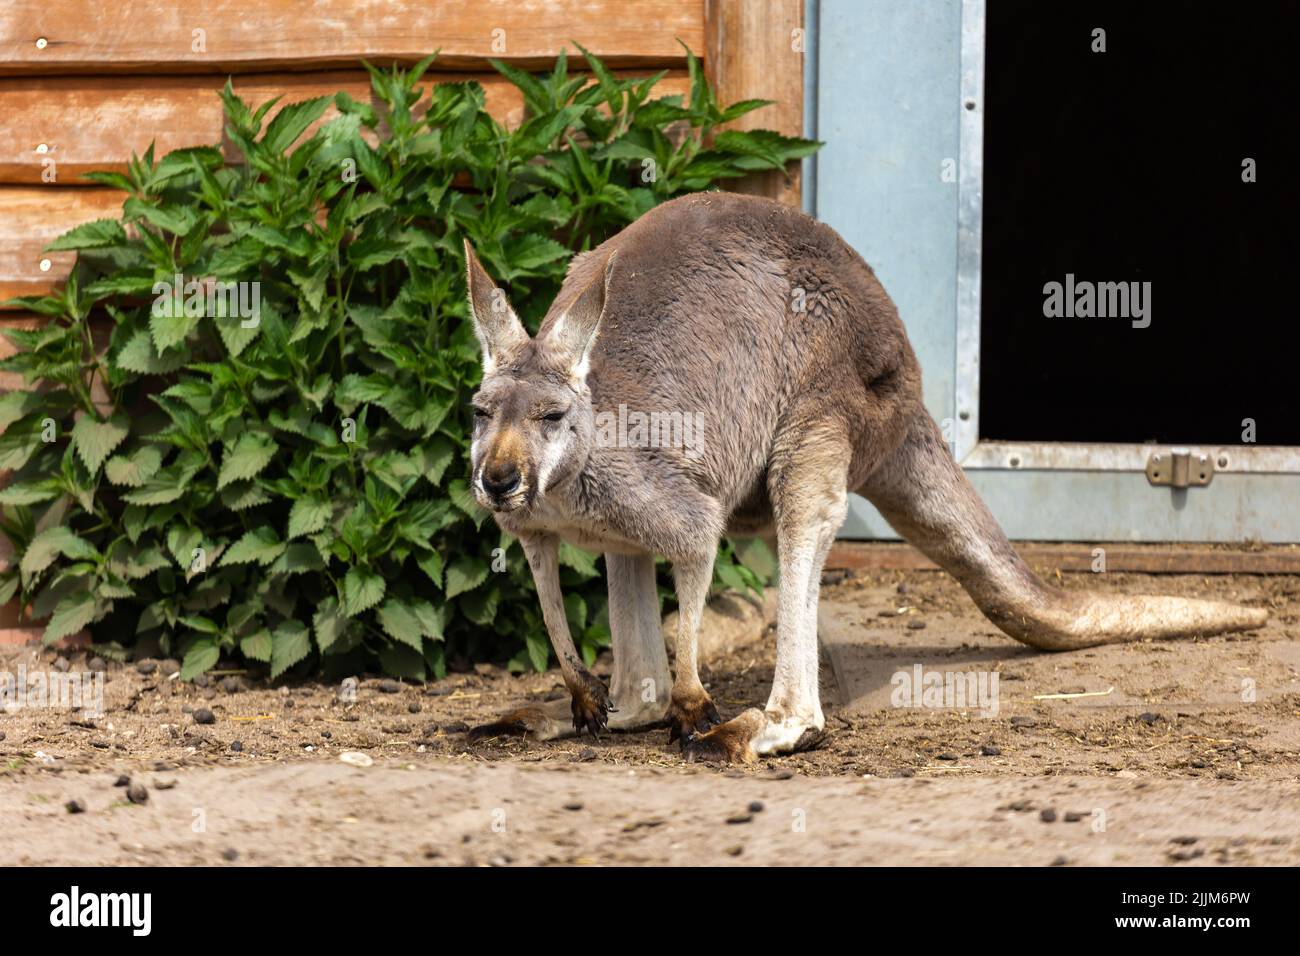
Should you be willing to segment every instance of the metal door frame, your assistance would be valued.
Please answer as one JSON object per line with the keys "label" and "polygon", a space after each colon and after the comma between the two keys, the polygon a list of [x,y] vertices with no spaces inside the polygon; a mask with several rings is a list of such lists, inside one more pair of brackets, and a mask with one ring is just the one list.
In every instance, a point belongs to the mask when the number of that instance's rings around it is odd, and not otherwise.
{"label": "metal door frame", "polygon": [[965,469],[1145,473],[1152,454],[1185,454],[1212,464],[1215,473],[1300,475],[1300,447],[1280,446],[990,441],[979,438],[982,212],[986,0],[962,0],[960,69],[962,108],[959,131],[960,138],[958,200],[958,251],[955,396],[956,418],[950,423],[954,455]]}

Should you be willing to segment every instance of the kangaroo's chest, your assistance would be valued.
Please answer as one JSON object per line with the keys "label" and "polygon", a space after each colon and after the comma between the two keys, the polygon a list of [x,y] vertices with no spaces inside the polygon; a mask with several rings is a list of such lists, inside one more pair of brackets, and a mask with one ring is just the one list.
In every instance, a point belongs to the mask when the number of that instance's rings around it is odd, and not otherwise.
{"label": "kangaroo's chest", "polygon": [[553,503],[544,500],[536,503],[530,514],[512,527],[505,528],[513,534],[544,533],[554,534],[562,540],[585,550],[599,553],[638,554],[645,551],[645,547],[621,533],[607,523],[584,516],[573,514]]}

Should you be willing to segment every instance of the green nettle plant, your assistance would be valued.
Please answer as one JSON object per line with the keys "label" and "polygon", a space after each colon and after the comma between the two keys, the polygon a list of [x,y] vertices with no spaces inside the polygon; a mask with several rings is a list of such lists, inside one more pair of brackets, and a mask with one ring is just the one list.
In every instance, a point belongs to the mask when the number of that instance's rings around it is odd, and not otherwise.
{"label": "green nettle plant", "polygon": [[[226,661],[265,662],[273,678],[317,663],[330,675],[373,667],[413,680],[444,673],[449,658],[511,658],[511,666],[546,668],[550,648],[521,549],[500,533],[468,491],[469,399],[481,370],[465,302],[462,238],[470,240],[532,331],[559,287],[570,255],[594,246],[663,200],[810,154],[818,144],[769,132],[715,132],[715,127],[765,104],[753,100],[720,109],[692,56],[690,96],[650,97],[658,77],[618,79],[587,53],[590,75],[569,76],[564,55],[546,77],[493,64],[523,95],[529,119],[511,132],[485,112],[483,87],[473,82],[416,87],[433,57],[408,71],[370,69],[376,107],[339,95],[254,111],[225,86],[226,139],[243,158],[229,164],[215,145],[132,159],[128,171],[88,177],[128,193],[121,218],[79,225],[48,248],[79,252],[73,274],[58,294],[11,301],[50,320],[36,331],[6,332],[20,351],[0,366],[23,374],[29,388],[0,396],[0,469],[13,472],[0,498],[15,563],[0,576],[0,603],[16,598],[32,621],[47,618],[46,643],[89,627],[99,654],[123,659],[129,648],[180,657],[188,679]],[[589,663],[610,638],[597,557],[568,547],[561,552],[570,624]],[[766,569],[727,543],[720,551],[716,580],[722,586],[760,588]],[[92,334],[92,313],[112,319],[107,347]],[[332,103],[338,114],[304,137]]]}

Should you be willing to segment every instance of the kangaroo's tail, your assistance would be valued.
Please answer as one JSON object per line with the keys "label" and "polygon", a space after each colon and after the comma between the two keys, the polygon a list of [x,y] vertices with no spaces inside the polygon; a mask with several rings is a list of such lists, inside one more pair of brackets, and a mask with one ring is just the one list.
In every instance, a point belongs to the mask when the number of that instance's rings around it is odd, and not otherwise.
{"label": "kangaroo's tail", "polygon": [[1020,558],[951,455],[930,415],[919,410],[902,444],[868,479],[860,490],[900,534],[957,579],[986,616],[1003,631],[1020,642],[1045,650],[1066,650],[1143,638],[1173,638],[1247,630],[1265,625],[1268,611],[1215,601],[1163,596],[1132,596],[1086,592],[1068,592],[1044,583]]}

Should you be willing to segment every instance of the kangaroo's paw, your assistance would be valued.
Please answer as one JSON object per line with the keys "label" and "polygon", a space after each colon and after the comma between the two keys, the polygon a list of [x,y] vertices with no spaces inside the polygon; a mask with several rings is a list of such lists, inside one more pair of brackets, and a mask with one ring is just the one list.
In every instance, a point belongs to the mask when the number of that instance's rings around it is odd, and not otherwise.
{"label": "kangaroo's paw", "polygon": [[700,761],[730,763],[746,763],[755,760],[758,756],[797,752],[816,748],[825,738],[824,730],[813,721],[796,718],[779,718],[752,707],[735,718],[714,728],[706,733],[691,736],[684,742],[683,750],[688,762]]}
{"label": "kangaroo's paw", "polygon": [[688,737],[704,733],[721,724],[722,720],[714,704],[702,687],[695,693],[687,695],[674,693],[671,697],[668,710],[669,736],[669,744],[680,739],[684,747]]}
{"label": "kangaroo's paw", "polygon": [[600,731],[608,730],[608,716],[615,710],[611,707],[607,686],[599,679],[586,670],[579,672],[577,681],[569,688],[572,695],[571,708],[573,726],[578,735],[586,731],[594,737],[598,736]]}
{"label": "kangaroo's paw", "polygon": [[765,720],[762,711],[752,707],[735,718],[716,726],[704,733],[690,734],[682,740],[683,753],[688,762],[749,763],[757,758],[751,743],[761,730]]}
{"label": "kangaroo's paw", "polygon": [[472,728],[467,735],[468,742],[475,742],[494,737],[509,736],[520,736],[542,741],[558,739],[572,736],[576,733],[573,723],[569,701],[564,699],[540,704],[523,706],[507,712],[492,722]]}

